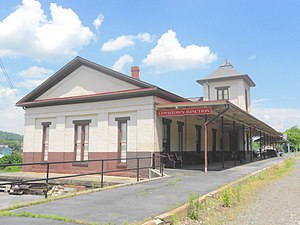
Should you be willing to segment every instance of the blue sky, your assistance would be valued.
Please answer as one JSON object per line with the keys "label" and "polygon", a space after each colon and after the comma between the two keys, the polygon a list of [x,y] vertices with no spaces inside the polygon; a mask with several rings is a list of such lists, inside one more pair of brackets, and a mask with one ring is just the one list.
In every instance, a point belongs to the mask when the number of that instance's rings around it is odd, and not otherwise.
{"label": "blue sky", "polygon": [[300,1],[295,0],[277,1],[258,0],[224,1],[143,1],[139,0],[123,1],[103,1],[87,0],[59,1],[12,0],[0,2],[0,56],[15,88],[11,90],[0,69],[0,130],[4,130],[23,133],[23,110],[15,107],[14,103],[77,55],[129,75],[131,65],[141,66],[141,79],[185,97],[202,96],[202,88],[195,81],[213,72],[227,57],[237,71],[249,74],[257,86],[252,89],[251,95],[253,114],[282,132],[293,125],[300,125],[300,108],[299,103],[300,73],[298,67],[300,60]]}

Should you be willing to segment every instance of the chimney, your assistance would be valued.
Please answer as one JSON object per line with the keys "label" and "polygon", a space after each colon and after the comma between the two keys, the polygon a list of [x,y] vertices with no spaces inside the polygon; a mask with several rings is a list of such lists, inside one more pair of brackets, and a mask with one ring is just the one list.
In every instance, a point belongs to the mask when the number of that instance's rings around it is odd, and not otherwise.
{"label": "chimney", "polygon": [[139,74],[140,68],[137,66],[132,66],[131,69],[131,74],[132,78],[139,79],[140,79],[140,75]]}

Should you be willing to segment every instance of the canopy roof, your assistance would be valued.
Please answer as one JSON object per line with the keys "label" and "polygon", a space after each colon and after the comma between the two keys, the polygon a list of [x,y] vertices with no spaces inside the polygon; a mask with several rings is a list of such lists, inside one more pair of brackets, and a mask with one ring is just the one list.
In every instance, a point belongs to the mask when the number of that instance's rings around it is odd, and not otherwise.
{"label": "canopy roof", "polygon": [[[165,109],[177,109],[184,108],[207,107],[211,107],[213,114],[210,116],[216,116],[220,115],[225,108],[229,108],[222,114],[224,117],[224,125],[231,126],[233,121],[237,123],[245,125],[245,128],[252,128],[253,135],[259,135],[260,132],[266,133],[266,134],[277,137],[281,137],[282,134],[274,129],[272,127],[260,120],[243,110],[234,104],[227,100],[219,100],[215,101],[211,101],[189,102],[180,102],[176,103],[160,104],[156,106],[156,110]],[[220,122],[220,117],[215,120]],[[198,117],[204,117],[203,115]]]}

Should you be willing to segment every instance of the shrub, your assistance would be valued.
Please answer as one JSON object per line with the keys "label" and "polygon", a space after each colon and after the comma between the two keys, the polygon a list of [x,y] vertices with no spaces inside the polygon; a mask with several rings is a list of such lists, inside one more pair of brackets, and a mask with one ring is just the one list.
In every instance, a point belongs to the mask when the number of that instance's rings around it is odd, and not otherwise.
{"label": "shrub", "polygon": [[[0,165],[3,164],[15,164],[22,163],[22,153],[17,152],[13,152],[10,154],[8,154],[4,156],[1,158],[0,159]],[[0,169],[4,169],[5,167],[1,166],[3,167],[0,166]]]}

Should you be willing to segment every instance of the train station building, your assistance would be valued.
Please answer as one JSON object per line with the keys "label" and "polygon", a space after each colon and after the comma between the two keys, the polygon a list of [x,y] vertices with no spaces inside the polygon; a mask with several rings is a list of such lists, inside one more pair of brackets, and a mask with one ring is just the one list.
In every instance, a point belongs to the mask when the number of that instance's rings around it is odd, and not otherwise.
{"label": "train station building", "polygon": [[[79,173],[98,170],[100,162],[83,162],[87,160],[100,159],[118,159],[105,164],[106,170],[115,170],[119,168],[133,168],[130,158],[143,157],[151,157],[153,153],[160,154],[170,158],[179,158],[184,166],[191,165],[204,165],[204,170],[208,171],[211,163],[219,163],[223,168],[226,161],[239,162],[252,161],[252,136],[264,137],[266,144],[274,145],[281,140],[281,134],[271,127],[251,114],[251,88],[256,85],[248,75],[237,71],[227,60],[210,75],[197,81],[203,89],[203,97],[189,99],[182,97],[141,80],[139,66],[131,67],[131,76],[117,72],[80,57],[76,57],[39,86],[15,104],[25,109],[24,149],[23,153],[24,163],[47,161],[75,161],[72,163],[55,165],[51,170],[62,173]],[[41,170],[40,166],[27,166],[26,171],[37,171]],[[149,160],[143,160],[144,165],[150,165],[155,162]]]}

